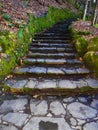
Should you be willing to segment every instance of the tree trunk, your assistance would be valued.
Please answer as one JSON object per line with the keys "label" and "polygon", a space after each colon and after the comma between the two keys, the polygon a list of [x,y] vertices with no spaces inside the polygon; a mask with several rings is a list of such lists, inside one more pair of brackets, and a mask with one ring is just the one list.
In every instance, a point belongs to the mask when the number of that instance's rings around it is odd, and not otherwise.
{"label": "tree trunk", "polygon": [[98,21],[98,0],[96,0],[96,4],[94,13],[93,22],[92,24],[95,25]]}
{"label": "tree trunk", "polygon": [[87,12],[88,6],[90,0],[86,0],[85,8],[83,18],[84,22],[85,21]]}

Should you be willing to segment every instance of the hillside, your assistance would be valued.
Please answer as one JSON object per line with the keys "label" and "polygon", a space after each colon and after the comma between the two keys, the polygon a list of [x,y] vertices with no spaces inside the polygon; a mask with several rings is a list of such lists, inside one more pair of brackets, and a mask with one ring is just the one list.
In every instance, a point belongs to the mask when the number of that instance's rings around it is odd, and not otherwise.
{"label": "hillside", "polygon": [[58,0],[60,1],[54,0],[46,0],[48,1],[40,0],[16,0],[18,1],[14,0],[10,0],[4,1],[6,0],[1,0],[0,5],[0,22],[1,28],[16,32],[17,31],[17,27],[22,24],[26,24],[26,23],[28,19],[28,14],[31,13],[32,13],[37,16],[42,16],[47,12],[49,7],[52,6],[59,8],[68,9],[70,8],[71,11],[76,12],[77,12],[77,9],[75,8],[70,4],[66,1]]}

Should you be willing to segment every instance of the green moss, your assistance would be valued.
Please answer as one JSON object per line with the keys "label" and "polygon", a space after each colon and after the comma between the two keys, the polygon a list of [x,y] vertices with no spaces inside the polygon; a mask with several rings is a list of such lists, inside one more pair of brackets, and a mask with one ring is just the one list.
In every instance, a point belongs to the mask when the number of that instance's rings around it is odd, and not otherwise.
{"label": "green moss", "polygon": [[32,95],[32,93],[34,89],[24,87],[23,90],[24,93]]}
{"label": "green moss", "polygon": [[96,24],[95,27],[98,28],[98,24]]}
{"label": "green moss", "polygon": [[11,16],[8,14],[6,12],[3,16],[5,20],[10,21],[11,21]]}
{"label": "green moss", "polygon": [[79,31],[78,34],[81,35],[88,35],[93,33],[90,31]]}
{"label": "green moss", "polygon": [[90,51],[98,51],[98,37],[95,37],[91,39],[88,44],[87,50]]}
{"label": "green moss", "polygon": [[98,52],[91,51],[87,52],[84,56],[84,59],[88,67],[89,67],[93,70],[94,70],[95,75],[98,76]]}
{"label": "green moss", "polygon": [[6,85],[3,85],[2,88],[3,91],[10,91],[10,87]]}
{"label": "green moss", "polygon": [[7,76],[7,74],[11,72],[11,71],[16,65],[15,56],[14,55],[10,56],[12,57],[8,56],[6,58],[2,58],[4,59],[0,62],[0,80],[3,80],[1,79],[5,77],[3,76]]}
{"label": "green moss", "polygon": [[76,39],[75,46],[77,51],[80,56],[83,56],[87,50],[87,42],[85,38],[81,37],[80,37]]}

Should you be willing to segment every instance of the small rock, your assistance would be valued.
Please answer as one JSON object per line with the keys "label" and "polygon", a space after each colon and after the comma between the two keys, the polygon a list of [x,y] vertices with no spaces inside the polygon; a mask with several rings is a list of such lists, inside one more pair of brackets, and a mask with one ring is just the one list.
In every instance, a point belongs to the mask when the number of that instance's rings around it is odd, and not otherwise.
{"label": "small rock", "polygon": [[52,117],[52,115],[53,114],[49,113],[48,112],[47,117]]}
{"label": "small rock", "polygon": [[75,118],[71,117],[73,118],[70,118],[70,122],[72,126],[76,126],[77,124],[77,120],[76,122]]}
{"label": "small rock", "polygon": [[70,103],[75,101],[76,100],[72,97],[68,97],[70,98],[64,98],[63,101],[65,103]]}
{"label": "small rock", "polygon": [[85,103],[87,103],[87,99],[84,97],[78,97],[79,101]]}
{"label": "small rock", "polygon": [[94,99],[93,100],[91,104],[92,107],[98,110],[98,100]]}
{"label": "small rock", "polygon": [[78,123],[79,126],[80,124],[80,126],[84,124],[86,121],[85,120],[77,119]]}

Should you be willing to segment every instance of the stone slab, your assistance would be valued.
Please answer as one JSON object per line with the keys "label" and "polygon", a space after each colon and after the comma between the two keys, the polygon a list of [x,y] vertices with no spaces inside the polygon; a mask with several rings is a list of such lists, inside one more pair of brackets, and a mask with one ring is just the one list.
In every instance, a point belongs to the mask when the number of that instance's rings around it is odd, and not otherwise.
{"label": "stone slab", "polygon": [[36,73],[41,74],[42,73],[46,73],[46,68],[42,67],[32,67],[29,69],[29,73]]}
{"label": "stone slab", "polygon": [[29,115],[28,114],[20,113],[8,113],[7,115],[3,116],[2,120],[13,124],[17,126],[22,127],[27,119]]}
{"label": "stone slab", "polygon": [[89,84],[87,85],[93,88],[98,88],[98,80],[90,78],[85,81]]}
{"label": "stone slab", "polygon": [[16,99],[14,100],[5,100],[0,106],[0,112],[1,114],[4,113],[11,111],[19,111],[27,109],[24,107],[27,105],[28,101],[27,99]]}
{"label": "stone slab", "polygon": [[74,118],[75,117],[81,119],[93,118],[96,117],[97,113],[98,112],[94,109],[88,106],[78,102],[74,102],[74,103],[69,104],[67,108]]}
{"label": "stone slab", "polygon": [[55,101],[50,104],[50,109],[51,113],[52,113],[57,116],[60,115],[64,115],[65,117],[66,112],[62,104],[58,101]]}
{"label": "stone slab", "polygon": [[30,108],[32,115],[38,115],[36,116],[40,115],[39,116],[43,115],[43,116],[47,114],[48,110],[48,106],[47,101],[43,100],[44,101],[35,101],[31,100],[30,103]]}
{"label": "stone slab", "polygon": [[26,84],[28,80],[9,80],[6,82],[7,86],[15,88],[23,88]]}
{"label": "stone slab", "polygon": [[35,88],[36,84],[37,86],[37,81],[35,80],[29,80],[25,86],[27,88]]}
{"label": "stone slab", "polygon": [[74,82],[73,84],[71,80],[60,80],[59,82],[59,86],[58,84],[59,88],[66,88],[64,89],[71,88],[72,89],[77,88],[76,84]]}
{"label": "stone slab", "polygon": [[35,87],[40,89],[51,88],[56,88],[57,86],[57,82],[53,80],[46,80],[42,82],[39,82],[37,86]]}
{"label": "stone slab", "polygon": [[[70,127],[66,121],[62,118],[58,118],[44,117],[32,117],[31,119],[23,129],[24,130],[41,130],[40,127],[40,123],[43,122],[44,122],[45,125],[48,121],[48,123],[56,124],[57,126],[57,128],[55,130],[74,130],[71,128]],[[46,130],[54,130],[53,128],[49,128]],[[47,129],[42,129],[45,130]]]}
{"label": "stone slab", "polygon": [[55,74],[60,75],[58,74],[64,75],[64,72],[58,68],[55,68],[49,67],[47,71],[48,74]]}
{"label": "stone slab", "polygon": [[5,126],[7,125],[0,125],[0,130],[19,130],[17,128],[11,125]]}

